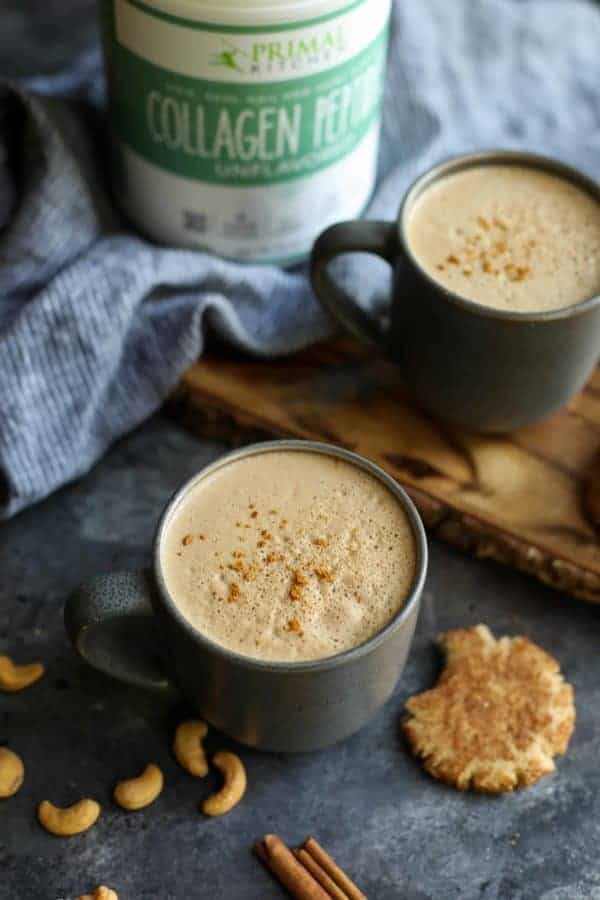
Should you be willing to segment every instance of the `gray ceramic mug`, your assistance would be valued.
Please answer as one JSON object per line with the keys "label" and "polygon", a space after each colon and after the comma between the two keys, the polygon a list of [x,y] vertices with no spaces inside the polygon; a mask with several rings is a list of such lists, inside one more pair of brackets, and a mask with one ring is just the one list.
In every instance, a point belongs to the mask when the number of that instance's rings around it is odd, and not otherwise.
{"label": "gray ceramic mug", "polygon": [[[506,151],[486,151],[453,158],[425,173],[410,187],[395,222],[353,221],[336,224],[321,235],[312,250],[311,273],[314,290],[325,309],[353,336],[380,350],[399,365],[401,378],[419,405],[436,416],[463,427],[488,432],[506,432],[544,418],[567,402],[586,383],[600,355],[600,295],[575,305],[554,311],[522,313],[492,309],[458,296],[434,280],[415,260],[407,239],[407,223],[416,199],[437,180],[470,167],[494,164],[527,166],[553,173],[571,181],[600,201],[600,186],[576,170],[557,161],[529,153]],[[338,254],[364,252],[380,256],[393,267],[390,326],[386,329],[331,278],[326,268]]]}
{"label": "gray ceramic mug", "polygon": [[[344,449],[314,442],[285,440],[253,445],[225,456],[201,471],[176,492],[164,511],[155,536],[153,568],[149,571],[103,575],[79,588],[67,601],[65,612],[66,629],[79,654],[94,667],[131,684],[166,691],[173,685],[180,689],[200,715],[217,728],[241,742],[260,749],[291,752],[317,749],[341,740],[361,728],[389,698],[403,670],[414,633],[427,567],[427,542],[419,514],[403,489],[377,465]],[[170,596],[161,570],[160,549],[165,531],[180,502],[195,485],[218,469],[250,455],[290,449],[321,453],[346,460],[379,479],[393,494],[408,516],[415,540],[416,572],[409,596],[400,611],[385,628],[359,647],[326,659],[307,662],[267,662],[237,654],[207,639],[185,619]]]}

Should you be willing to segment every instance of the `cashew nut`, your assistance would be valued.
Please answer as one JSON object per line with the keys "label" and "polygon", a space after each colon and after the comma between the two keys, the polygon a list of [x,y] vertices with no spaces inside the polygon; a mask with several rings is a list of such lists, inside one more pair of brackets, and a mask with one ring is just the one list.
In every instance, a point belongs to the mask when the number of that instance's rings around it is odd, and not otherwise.
{"label": "cashew nut", "polygon": [[196,777],[205,777],[208,773],[208,765],[201,741],[206,737],[208,730],[207,726],[202,720],[190,720],[180,724],[176,731],[173,748],[177,760],[181,767]]}
{"label": "cashew nut", "polygon": [[42,677],[45,670],[42,663],[38,662],[20,666],[14,664],[10,657],[6,656],[0,656],[0,690],[7,692],[16,692],[24,689],[32,685]]}
{"label": "cashew nut", "polygon": [[222,751],[213,756],[213,764],[222,772],[224,779],[224,785],[219,791],[211,795],[204,801],[202,809],[205,814],[211,816],[220,816],[226,814],[240,802],[246,790],[247,780],[244,765],[238,756],[230,752]]}
{"label": "cashew nut", "polygon": [[24,766],[22,760],[16,753],[5,747],[0,747],[0,800],[15,795],[23,783],[24,777]]}
{"label": "cashew nut", "polygon": [[100,814],[100,806],[96,801],[89,799],[82,799],[71,807],[59,808],[47,801],[42,801],[38,807],[38,819],[43,828],[50,833],[57,836],[72,836],[88,830],[94,825]]}
{"label": "cashew nut", "polygon": [[93,894],[88,894],[80,896],[77,900],[118,900],[118,896],[115,891],[105,886],[101,886],[97,887]]}
{"label": "cashew nut", "polygon": [[150,763],[137,778],[120,781],[115,787],[113,796],[116,803],[126,810],[136,810],[146,807],[155,801],[162,791],[164,781],[162,772],[159,767]]}

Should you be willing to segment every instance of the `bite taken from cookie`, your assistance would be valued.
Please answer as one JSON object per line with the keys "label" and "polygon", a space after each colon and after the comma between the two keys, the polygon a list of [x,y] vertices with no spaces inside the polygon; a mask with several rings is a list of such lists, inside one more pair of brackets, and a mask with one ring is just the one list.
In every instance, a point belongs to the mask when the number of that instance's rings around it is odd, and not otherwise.
{"label": "bite taken from cookie", "polygon": [[564,681],[558,662],[526,637],[504,637],[496,639],[487,627],[481,624],[472,628],[449,631],[438,639],[446,658],[446,664],[435,687],[408,700],[402,728],[415,754],[421,758],[427,771],[434,777],[461,790],[471,789],[496,794],[532,784],[555,770],[554,756],[565,753],[575,725],[574,687]]}

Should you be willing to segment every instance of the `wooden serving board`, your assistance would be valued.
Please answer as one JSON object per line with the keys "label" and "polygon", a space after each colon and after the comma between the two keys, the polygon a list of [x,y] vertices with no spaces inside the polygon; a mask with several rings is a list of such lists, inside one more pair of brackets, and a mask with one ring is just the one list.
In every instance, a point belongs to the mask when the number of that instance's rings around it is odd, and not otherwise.
{"label": "wooden serving board", "polygon": [[600,448],[600,368],[582,393],[552,419],[520,431],[507,438],[489,437],[465,432],[434,421],[411,405],[398,383],[393,364],[371,358],[349,341],[324,345],[282,361],[259,361],[217,353],[211,354],[187,372],[168,406],[174,416],[201,435],[240,443],[269,436],[301,437],[336,443],[371,458],[397,479],[410,493],[431,533],[470,554],[494,559],[531,574],[554,587],[593,602],[600,603],[600,543],[580,504],[582,483]]}

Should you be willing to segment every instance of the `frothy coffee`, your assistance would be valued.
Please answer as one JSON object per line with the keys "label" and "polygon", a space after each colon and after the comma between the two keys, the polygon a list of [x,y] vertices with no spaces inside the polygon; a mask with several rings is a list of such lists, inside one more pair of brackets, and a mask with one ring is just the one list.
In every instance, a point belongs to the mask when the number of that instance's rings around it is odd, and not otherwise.
{"label": "frothy coffee", "polygon": [[417,200],[408,220],[408,243],[418,262],[438,282],[455,293],[489,307],[520,312],[538,312],[571,306],[600,293],[600,204],[594,197],[567,180],[534,168],[506,165],[481,165],[444,177],[425,191]]}
{"label": "frothy coffee", "polygon": [[412,529],[403,507],[381,481],[346,461],[315,452],[286,450],[255,454],[230,463],[200,481],[183,499],[169,521],[161,548],[161,565],[167,588],[181,612],[197,630],[216,643],[244,655],[265,660],[293,661],[323,659],[360,645],[382,629],[404,605],[416,573],[416,547]]}

